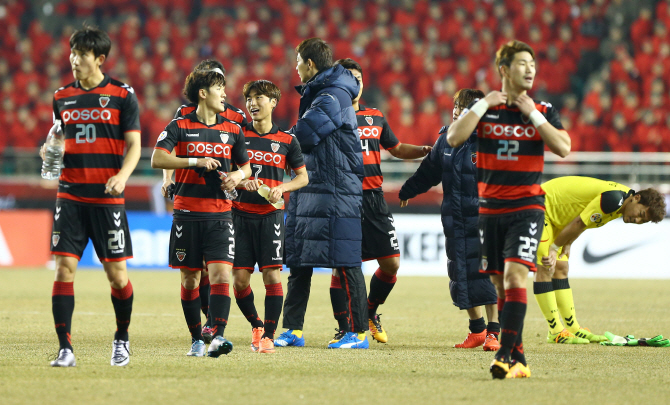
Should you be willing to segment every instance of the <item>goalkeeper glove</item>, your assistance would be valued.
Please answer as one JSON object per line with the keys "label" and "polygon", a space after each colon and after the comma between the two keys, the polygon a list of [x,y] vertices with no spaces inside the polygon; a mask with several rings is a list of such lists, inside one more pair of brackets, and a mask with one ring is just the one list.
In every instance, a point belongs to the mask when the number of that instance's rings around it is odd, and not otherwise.
{"label": "goalkeeper glove", "polygon": [[662,347],[670,347],[670,340],[666,339],[661,335],[658,335],[652,338],[641,338],[637,339],[632,335],[628,335],[624,337],[615,335],[610,332],[605,332],[605,336],[610,340],[608,341],[599,343],[602,345],[609,346],[639,346]]}

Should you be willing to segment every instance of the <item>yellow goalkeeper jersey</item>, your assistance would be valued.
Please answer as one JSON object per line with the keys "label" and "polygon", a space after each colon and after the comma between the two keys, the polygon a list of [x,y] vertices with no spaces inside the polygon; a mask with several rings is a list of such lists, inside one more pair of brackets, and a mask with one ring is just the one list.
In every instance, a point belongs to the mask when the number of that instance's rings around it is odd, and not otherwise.
{"label": "yellow goalkeeper jersey", "polygon": [[622,213],[617,213],[626,198],[634,192],[627,186],[614,182],[579,176],[567,176],[551,180],[541,185],[546,194],[545,199],[545,219],[559,230],[568,225],[575,217],[580,216],[587,229],[600,227],[614,219],[621,217]]}

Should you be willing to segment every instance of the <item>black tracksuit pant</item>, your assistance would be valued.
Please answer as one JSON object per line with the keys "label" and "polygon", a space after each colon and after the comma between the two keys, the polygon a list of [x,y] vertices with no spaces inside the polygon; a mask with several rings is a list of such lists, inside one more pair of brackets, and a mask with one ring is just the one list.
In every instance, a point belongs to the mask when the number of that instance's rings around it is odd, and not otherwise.
{"label": "black tracksuit pant", "polygon": [[[313,267],[295,267],[290,269],[287,291],[284,306],[283,327],[287,329],[302,330],[310,292]],[[342,288],[347,296],[347,306],[350,315],[349,322],[352,332],[362,332],[368,329],[367,298],[366,286],[361,267],[340,267],[336,269],[340,278]]]}

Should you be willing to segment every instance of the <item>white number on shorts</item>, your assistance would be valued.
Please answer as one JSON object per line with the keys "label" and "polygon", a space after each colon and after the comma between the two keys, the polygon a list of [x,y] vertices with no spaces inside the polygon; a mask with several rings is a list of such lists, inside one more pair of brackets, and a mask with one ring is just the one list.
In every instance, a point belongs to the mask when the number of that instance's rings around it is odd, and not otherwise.
{"label": "white number on shorts", "polygon": [[273,242],[276,246],[276,257],[272,259],[274,260],[278,260],[282,259],[280,252],[281,250],[282,245],[282,241],[280,240],[273,240]]}
{"label": "white number on shorts", "polygon": [[524,245],[520,245],[518,251],[518,256],[524,259],[524,260],[533,261],[534,252],[537,250],[538,243],[537,239],[523,236],[520,236],[519,238],[521,242],[524,242]]}
{"label": "white number on shorts", "polygon": [[396,250],[399,250],[399,245],[397,240],[396,231],[394,230],[388,232],[390,236],[391,234],[390,242],[391,246]]}
{"label": "white number on shorts", "polygon": [[[497,153],[497,160],[506,160],[517,161],[518,157],[512,154],[519,151],[519,141],[513,140],[498,140],[500,146]],[[506,156],[503,155],[505,152]]]}
{"label": "white number on shorts", "polygon": [[235,252],[235,238],[233,237],[229,237],[229,243],[230,241],[229,247],[229,251],[228,255],[230,258],[234,258]]}
{"label": "white number on shorts", "polygon": [[[96,138],[96,127],[92,124],[76,124],[77,131],[75,135],[76,139],[76,143],[91,143],[95,142]],[[85,136],[85,140],[81,138]]]}
{"label": "white number on shorts", "polygon": [[125,237],[124,230],[108,230],[108,234],[112,236],[108,240],[108,249],[113,250],[124,249],[125,245]]}

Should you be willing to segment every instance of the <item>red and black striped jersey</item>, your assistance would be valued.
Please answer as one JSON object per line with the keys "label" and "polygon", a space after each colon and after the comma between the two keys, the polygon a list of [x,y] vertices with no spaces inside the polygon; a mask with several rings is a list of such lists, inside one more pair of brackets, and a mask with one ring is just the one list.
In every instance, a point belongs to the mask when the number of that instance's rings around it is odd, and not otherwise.
{"label": "red and black striped jersey", "polygon": [[57,197],[87,204],[116,205],[124,204],[124,195],[114,196],[105,193],[105,186],[109,178],[117,174],[123,165],[125,141],[124,133],[131,131],[140,131],[139,111],[138,100],[132,87],[114,79],[105,74],[103,80],[97,87],[86,90],[76,81],[58,89],[54,94],[53,105],[54,120],[60,120],[64,124],[65,148],[62,172],[60,176]]}
{"label": "red and black striped jersey", "polygon": [[[160,135],[155,148],[171,153],[174,148],[177,157],[186,158],[196,157],[201,158],[210,157],[218,160],[221,164],[220,170],[228,172],[233,162],[239,166],[247,164],[248,160],[247,152],[242,131],[238,125],[218,115],[216,124],[209,126],[198,121],[196,113],[193,112],[185,116],[171,121]],[[208,185],[205,178],[200,176],[193,166],[182,169],[176,169],[175,180],[174,218],[182,220],[198,220],[221,219],[230,218],[231,201],[225,198],[224,191],[218,186]],[[206,176],[218,176],[215,170],[206,174]]]}
{"label": "red and black striped jersey", "polygon": [[[522,115],[518,107],[502,105],[488,109],[477,125],[478,147],[477,165],[478,173],[478,188],[480,208],[480,214],[501,214],[529,209],[544,209],[544,192],[540,186],[544,163],[544,142],[530,119]],[[547,102],[535,103],[537,109],[545,116],[549,123],[559,130],[563,129],[557,109]],[[477,100],[474,100],[468,108],[472,107]]]}
{"label": "red and black striped jersey", "polygon": [[[218,114],[225,118],[236,123],[242,127],[244,127],[248,124],[245,113],[242,110],[227,103],[224,102],[225,110]],[[182,117],[193,112],[197,109],[197,105],[193,103],[188,103],[190,104],[183,105],[177,110],[174,116],[175,119]]]}
{"label": "red and black striped jersey", "polygon": [[[253,128],[253,121],[243,128],[252,174],[251,179],[255,178],[260,180],[271,188],[283,183],[284,169],[287,165],[294,170],[305,167],[301,149],[297,140],[291,133],[280,130],[275,124],[268,134],[260,134]],[[238,197],[233,203],[233,208],[237,213],[246,214],[265,215],[278,210],[256,192],[252,192],[242,189],[238,189]]]}
{"label": "red and black striped jersey", "polygon": [[360,109],[356,112],[358,128],[358,132],[361,143],[364,168],[363,190],[381,190],[383,181],[383,177],[380,166],[381,161],[380,156],[380,146],[387,150],[397,147],[400,143],[392,131],[385,118],[382,112],[377,109],[360,105]]}

